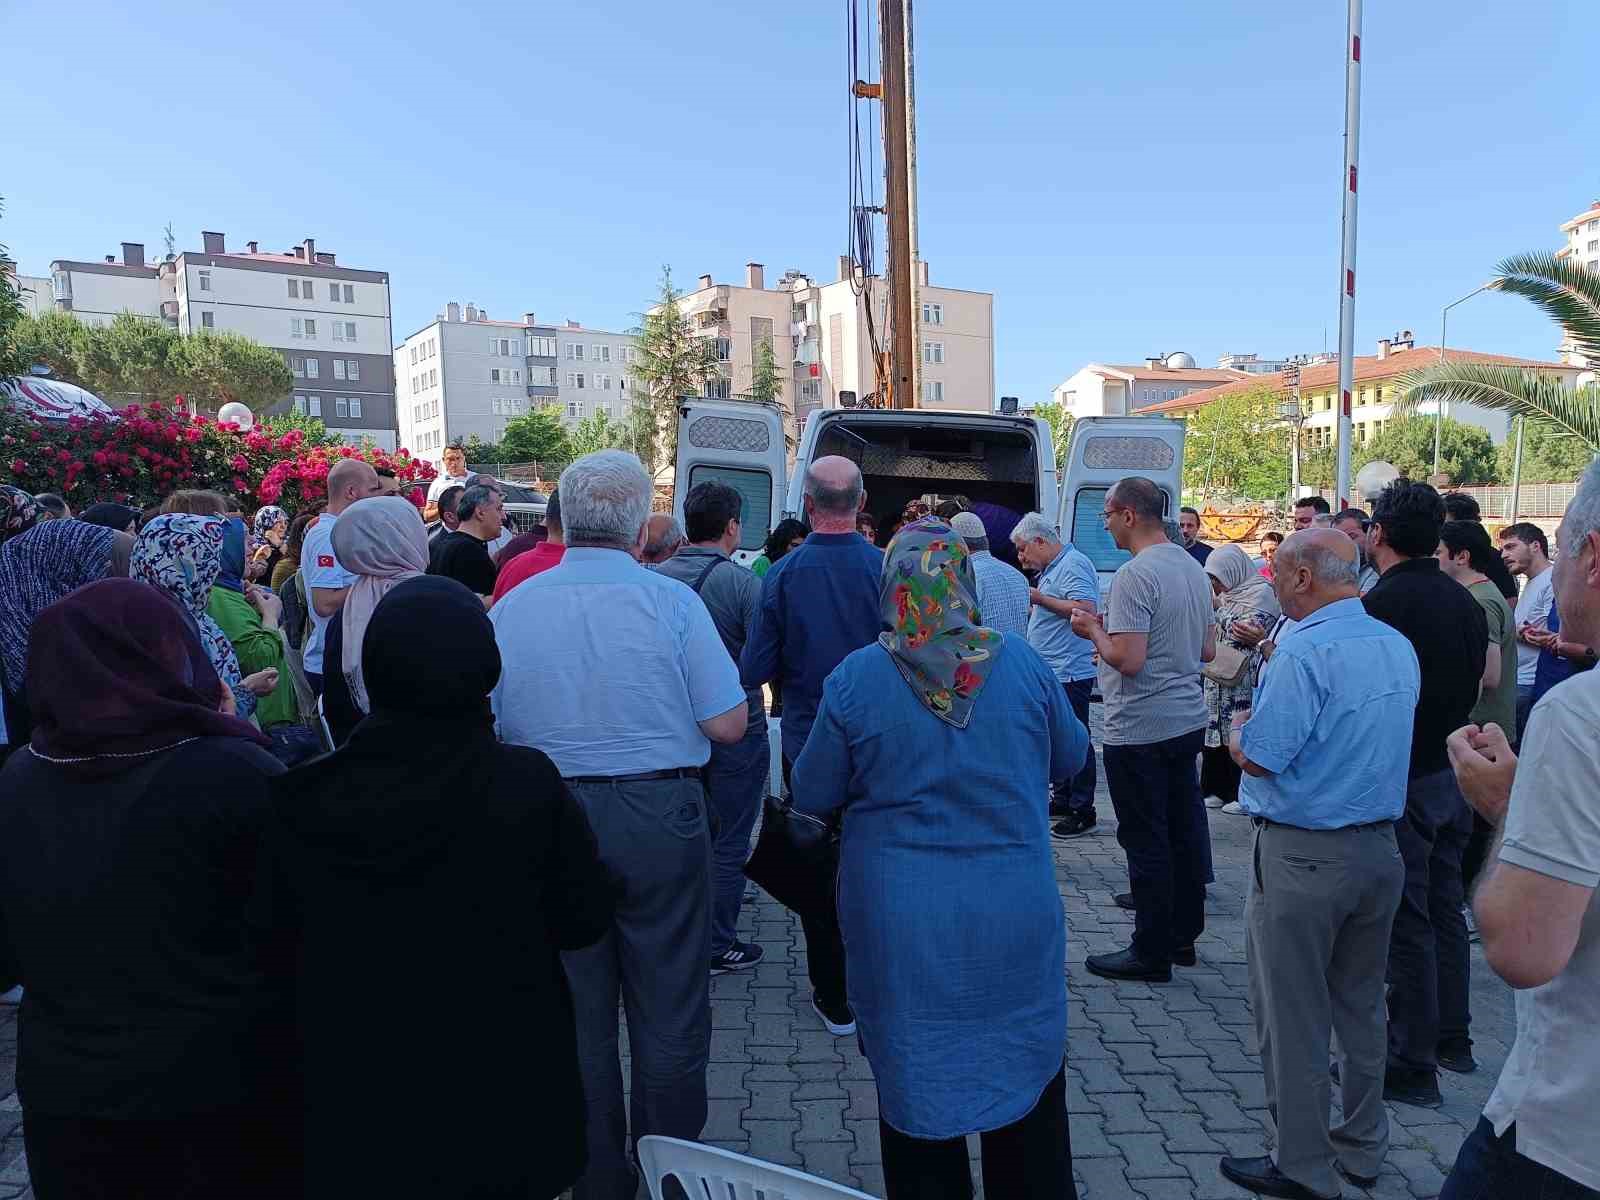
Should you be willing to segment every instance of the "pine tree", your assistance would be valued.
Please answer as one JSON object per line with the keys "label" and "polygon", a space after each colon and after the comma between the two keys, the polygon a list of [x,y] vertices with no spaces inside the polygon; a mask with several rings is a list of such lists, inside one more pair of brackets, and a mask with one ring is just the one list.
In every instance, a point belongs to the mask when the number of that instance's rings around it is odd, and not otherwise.
{"label": "pine tree", "polygon": [[634,361],[630,369],[637,391],[646,397],[629,414],[634,449],[652,475],[675,460],[679,402],[684,398],[701,395],[707,382],[720,374],[712,340],[696,337],[677,305],[681,294],[673,285],[670,267],[663,267],[657,303],[641,317],[640,326],[632,331],[637,340]]}

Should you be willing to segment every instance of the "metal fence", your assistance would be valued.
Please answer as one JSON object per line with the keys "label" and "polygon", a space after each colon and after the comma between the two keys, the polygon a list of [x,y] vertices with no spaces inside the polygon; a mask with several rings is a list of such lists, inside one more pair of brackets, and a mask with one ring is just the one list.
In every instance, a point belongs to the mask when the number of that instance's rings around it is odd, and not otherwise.
{"label": "metal fence", "polygon": [[[1523,483],[1516,489],[1506,485],[1469,485],[1447,489],[1473,497],[1478,502],[1482,519],[1486,522],[1508,523],[1520,520],[1548,521],[1553,524],[1559,521],[1578,490],[1578,483]],[[1332,505],[1338,504],[1333,489],[1322,489],[1320,494]]]}

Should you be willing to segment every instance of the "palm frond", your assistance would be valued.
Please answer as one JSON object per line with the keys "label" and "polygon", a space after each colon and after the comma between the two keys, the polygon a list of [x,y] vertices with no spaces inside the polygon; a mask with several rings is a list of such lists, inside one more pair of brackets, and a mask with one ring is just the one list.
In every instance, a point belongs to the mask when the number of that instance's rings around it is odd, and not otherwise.
{"label": "palm frond", "polygon": [[1464,404],[1526,418],[1534,423],[1581,439],[1595,453],[1600,454],[1600,388],[1593,386],[1578,389],[1568,388],[1560,380],[1516,368],[1496,365],[1448,362],[1402,375],[1395,384],[1399,395],[1394,407],[1397,417],[1413,413],[1423,403]]}
{"label": "palm frond", "polygon": [[1499,263],[1494,288],[1526,299],[1536,304],[1566,330],[1579,350],[1590,359],[1600,360],[1600,274],[1591,273],[1574,261],[1559,259],[1548,251],[1513,255]]}

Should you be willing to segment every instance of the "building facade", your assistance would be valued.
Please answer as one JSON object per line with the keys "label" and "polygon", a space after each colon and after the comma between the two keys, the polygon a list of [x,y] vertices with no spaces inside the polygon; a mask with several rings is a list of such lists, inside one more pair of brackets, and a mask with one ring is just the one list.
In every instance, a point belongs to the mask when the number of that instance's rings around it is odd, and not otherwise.
{"label": "building facade", "polygon": [[397,438],[389,278],[387,273],[340,265],[332,252],[318,251],[312,238],[283,253],[262,252],[254,241],[244,250],[227,251],[223,233],[203,232],[203,249],[170,256],[158,263],[146,263],[142,243],[123,243],[121,260],[109,256],[102,262],[58,260],[52,263],[53,306],[95,326],[108,323],[122,312],[165,322],[183,335],[205,330],[234,332],[281,352],[294,374],[293,392],[277,411],[296,410],[320,417],[330,431],[350,441],[368,440],[385,449],[395,449]]}
{"label": "building facade", "polygon": [[51,311],[53,307],[53,296],[51,279],[47,277],[38,277],[19,274],[15,262],[0,256],[0,273],[16,292],[25,313],[36,316]]}
{"label": "building facade", "polygon": [[[1436,364],[1440,359],[1439,347],[1417,347],[1405,337],[1381,339],[1375,355],[1355,357],[1351,403],[1353,444],[1361,444],[1379,435],[1393,417],[1400,376]],[[1309,450],[1335,445],[1337,437],[1339,383],[1337,361],[1306,364],[1301,370],[1302,445]],[[1137,409],[1139,414],[1186,418],[1217,398],[1265,388],[1283,396],[1289,394],[1286,379],[1282,372],[1250,377]],[[1521,367],[1559,379],[1571,387],[1580,369],[1569,364],[1537,361],[1449,347],[1444,354],[1449,361]],[[1445,416],[1485,429],[1497,443],[1504,441],[1508,427],[1507,415],[1469,405],[1455,404],[1446,406]],[[1436,415],[1433,403],[1421,405],[1417,413],[1429,417]]]}
{"label": "building facade", "polygon": [[559,326],[540,323],[534,313],[525,313],[520,321],[494,320],[475,305],[451,301],[433,322],[405,338],[393,352],[398,391],[400,440],[419,457],[438,463],[446,445],[476,438],[490,443],[502,439],[508,422],[537,408],[553,407],[569,425],[599,413],[620,420],[631,402],[632,382],[627,373],[634,357],[634,340],[630,335],[590,329],[570,320]]}
{"label": "building facade", "polygon": [[1148,406],[1181,399],[1193,393],[1250,378],[1249,372],[1228,368],[1197,368],[1192,357],[1183,351],[1161,356],[1152,356],[1141,366],[1090,362],[1053,389],[1051,400],[1065,413],[1075,417],[1124,416]]}
{"label": "building facade", "polygon": [[1289,365],[1290,359],[1263,359],[1253,353],[1226,353],[1219,356],[1216,366],[1220,369],[1238,371],[1247,374],[1269,374],[1282,371]]}
{"label": "building facade", "polygon": [[[1570,262],[1593,274],[1600,274],[1600,200],[1596,200],[1583,212],[1563,223],[1560,227],[1565,243],[1556,253],[1558,260]],[[1559,349],[1564,361],[1582,367],[1593,367],[1600,364],[1592,364],[1582,355],[1569,337],[1564,337]]]}

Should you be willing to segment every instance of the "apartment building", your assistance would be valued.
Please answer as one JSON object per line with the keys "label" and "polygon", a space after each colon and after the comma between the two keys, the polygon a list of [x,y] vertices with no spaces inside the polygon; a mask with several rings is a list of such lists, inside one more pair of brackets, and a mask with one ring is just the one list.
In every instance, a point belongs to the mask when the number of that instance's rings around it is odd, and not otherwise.
{"label": "apartment building", "polygon": [[1291,359],[1263,359],[1254,353],[1225,353],[1219,356],[1216,364],[1219,369],[1238,371],[1247,374],[1270,374],[1282,371],[1289,365]]}
{"label": "apartment building", "polygon": [[405,338],[394,352],[401,442],[418,456],[438,463],[447,444],[471,440],[500,441],[508,422],[537,408],[554,407],[569,425],[598,412],[620,420],[630,402],[632,382],[626,373],[634,358],[634,340],[630,335],[591,329],[569,320],[559,326],[539,323],[535,313],[525,313],[519,321],[494,320],[477,305],[449,302],[432,322]]}
{"label": "apartment building", "polygon": [[51,264],[54,307],[90,324],[106,324],[123,312],[162,321],[184,334],[207,330],[235,332],[281,352],[294,374],[293,392],[281,405],[320,417],[331,431],[352,442],[368,440],[387,450],[397,446],[389,276],[385,272],[341,266],[332,252],[319,251],[313,238],[280,253],[262,251],[254,240],[243,250],[227,251],[224,233],[202,232],[203,250],[171,255],[157,263],[146,263],[142,243],[122,243],[122,257],[108,256],[101,262],[57,260]]}
{"label": "apartment building", "polygon": [[[1439,347],[1417,346],[1408,331],[1379,341],[1376,355],[1355,356],[1352,395],[1352,431],[1354,443],[1361,444],[1380,434],[1393,416],[1399,376],[1439,362]],[[1301,408],[1306,420],[1302,428],[1303,445],[1309,450],[1333,445],[1337,440],[1339,369],[1336,359],[1302,366],[1300,378]],[[1217,398],[1262,388],[1287,396],[1288,386],[1283,372],[1252,376],[1151,405],[1138,407],[1138,414],[1187,417]],[[1449,347],[1444,354],[1449,361],[1521,367],[1561,380],[1570,388],[1581,371],[1569,363],[1546,362]],[[1505,440],[1509,421],[1506,415],[1465,404],[1451,404],[1444,411],[1448,417],[1484,428],[1497,443]],[[1420,406],[1419,413],[1431,417],[1436,411],[1431,403]]]}
{"label": "apartment building", "polygon": [[[1569,261],[1594,274],[1600,274],[1600,199],[1597,199],[1583,212],[1563,223],[1560,227],[1565,243],[1556,253],[1558,260]],[[1570,338],[1564,336],[1559,351],[1565,361],[1581,367],[1600,366],[1589,362],[1578,350]]]}
{"label": "apartment building", "polygon": [[696,288],[678,299],[679,311],[696,333],[711,343],[720,374],[708,382],[703,392],[707,398],[728,398],[747,395],[753,385],[759,346],[770,344],[781,378],[776,399],[790,417],[796,413],[796,382],[810,375],[797,371],[801,343],[807,338],[803,326],[804,299],[811,294],[811,279],[797,271],[788,271],[773,289],[766,288],[763,263],[747,263],[744,284],[716,283],[710,274],[700,275]]}
{"label": "apartment building", "polygon": [[1096,362],[1088,363],[1053,389],[1051,398],[1064,412],[1075,417],[1123,416],[1150,405],[1178,400],[1191,394],[1249,378],[1249,372],[1232,368],[1197,368],[1192,356],[1182,351],[1147,358],[1143,365],[1108,364]]}
{"label": "apartment building", "polygon": [[53,299],[51,280],[47,277],[35,277],[18,273],[17,264],[8,258],[0,257],[0,273],[16,292],[24,312],[30,315],[40,315],[53,309]]}

